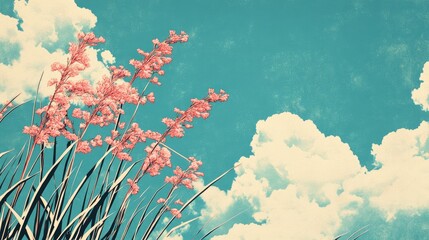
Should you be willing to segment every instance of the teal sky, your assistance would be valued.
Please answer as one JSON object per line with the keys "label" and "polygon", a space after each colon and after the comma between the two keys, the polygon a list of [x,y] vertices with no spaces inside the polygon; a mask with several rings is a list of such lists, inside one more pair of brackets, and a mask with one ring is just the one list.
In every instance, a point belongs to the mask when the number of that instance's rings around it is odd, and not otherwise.
{"label": "teal sky", "polygon": [[[340,137],[368,170],[373,169],[374,157],[371,153],[373,144],[380,144],[384,136],[401,128],[416,129],[422,121],[428,121],[429,114],[413,102],[410,93],[420,85],[419,78],[425,62],[429,60],[429,4],[425,1],[265,1],[261,0],[213,1],[84,1],[78,0],[76,5],[90,10],[98,19],[93,31],[107,40],[100,48],[110,50],[116,59],[116,64],[128,67],[128,59],[137,57],[136,49],[150,50],[152,38],[164,39],[170,29],[187,32],[190,36],[189,43],[174,46],[173,62],[165,68],[167,74],[161,78],[162,86],[150,88],[156,93],[157,103],[142,110],[137,119],[159,132],[164,128],[160,121],[164,116],[173,116],[173,107],[186,108],[191,98],[204,97],[208,88],[224,89],[231,95],[228,103],[215,105],[209,120],[196,122],[194,129],[187,131],[184,139],[170,141],[170,145],[185,155],[194,155],[203,160],[205,165],[206,182],[216,177],[240,159],[252,155],[250,144],[255,133],[256,123],[278,113],[290,112],[305,120],[312,120],[322,134]],[[362,208],[361,214],[344,220],[338,231],[351,231],[367,224],[374,226],[365,239],[425,239],[428,235],[428,208],[420,208],[411,214],[400,212],[396,219],[389,222],[380,214]],[[3,126],[6,136],[20,130],[25,123],[24,112],[17,111]],[[7,64],[18,58],[18,45],[8,46],[0,41],[0,62]],[[60,38],[55,44],[45,45],[49,51],[65,47],[71,35],[66,26],[57,30]],[[0,0],[0,14],[17,17],[11,0]],[[217,185],[223,191],[230,189],[236,175],[230,174]],[[245,223],[254,222],[249,215],[242,218]],[[9,142],[9,138],[1,137],[0,146]],[[218,234],[229,232],[225,227]],[[67,35],[63,40],[61,32]],[[365,210],[371,213],[364,216]]]}
{"label": "teal sky", "polygon": [[411,90],[418,87],[421,70],[429,55],[427,3],[415,1],[332,1],[326,2],[308,1],[152,1],[144,4],[139,1],[131,1],[126,4],[107,3],[102,5],[83,1],[78,5],[91,9],[99,20],[95,32],[108,39],[104,47],[111,50],[117,58],[117,63],[126,64],[130,56],[135,56],[135,48],[150,49],[150,39],[164,37],[169,29],[183,30],[190,34],[190,42],[175,49],[174,62],[169,68],[162,88],[157,89],[159,98],[171,100],[168,104],[176,106],[190,98],[203,95],[207,87],[222,88],[230,93],[231,99],[225,106],[215,108],[214,117],[191,132],[200,138],[200,133],[215,138],[207,154],[227,163],[248,153],[248,143],[254,133],[255,122],[276,113],[290,111],[315,122],[321,131],[328,135],[336,135],[348,143],[366,166],[370,166],[373,160],[370,154],[371,144],[380,142],[385,134],[401,127],[414,128],[427,116],[410,98]]}

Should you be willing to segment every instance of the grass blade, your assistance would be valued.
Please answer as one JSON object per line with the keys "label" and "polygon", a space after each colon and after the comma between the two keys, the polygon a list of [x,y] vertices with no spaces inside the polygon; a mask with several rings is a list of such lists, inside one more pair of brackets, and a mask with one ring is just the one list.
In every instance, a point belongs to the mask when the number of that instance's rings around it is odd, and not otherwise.
{"label": "grass blade", "polygon": [[200,240],[202,240],[209,236],[212,233],[230,221],[236,217],[240,215],[246,211],[248,210],[242,210],[242,211],[236,214],[227,220],[215,227],[205,234]]}
{"label": "grass blade", "polygon": [[350,235],[347,239],[348,240],[355,240],[357,239],[367,232],[369,231],[367,230],[363,231],[364,229],[368,227],[368,225],[365,226],[359,229]]}
{"label": "grass blade", "polygon": [[2,205],[10,194],[17,188],[22,184],[24,183],[35,176],[37,173],[30,176],[19,181],[11,187],[9,187],[6,191],[6,192],[1,195],[0,196],[0,205]]}
{"label": "grass blade", "polygon": [[20,228],[18,232],[18,239],[21,239],[23,236],[23,230],[28,221],[29,221],[31,213],[35,206],[35,204],[39,201],[36,201],[42,193],[46,187],[53,175],[58,166],[64,158],[72,149],[77,142],[78,141],[75,141],[66,149],[55,163],[46,173],[46,174],[40,182],[31,200],[28,204],[22,215],[22,216],[24,223]]}
{"label": "grass blade", "polygon": [[[210,187],[215,183],[221,179],[227,174],[240,165],[237,165],[229,169],[222,174],[218,177],[205,186],[202,190],[197,193],[186,202],[179,211],[179,213],[183,213],[181,212],[189,206],[189,204],[190,204],[203,193]],[[157,238],[155,239],[159,239],[163,233],[174,220],[175,220],[176,216],[173,216],[170,220],[161,231]],[[149,230],[152,231],[153,231],[153,229]]]}
{"label": "grass blade", "polygon": [[88,239],[89,235],[100,226],[104,224],[104,222],[107,218],[111,216],[111,214],[108,215],[104,217],[99,221],[85,233],[82,237],[82,239]]}
{"label": "grass blade", "polygon": [[167,233],[166,237],[170,236],[172,233],[178,229],[179,229],[185,226],[198,219],[199,218],[201,217],[199,216],[185,222],[184,222],[177,226],[173,228]]}
{"label": "grass blade", "polygon": [[15,149],[13,149],[0,153],[0,158],[1,158],[8,153],[13,151]]}
{"label": "grass blade", "polygon": [[[20,226],[25,226],[25,233],[30,240],[35,240],[34,234],[32,232],[28,226],[27,227],[24,221],[14,209],[6,202],[5,203],[5,204],[9,209],[15,217],[17,220]],[[10,235],[9,237],[11,237]],[[20,239],[22,239],[21,237]]]}
{"label": "grass blade", "polygon": [[59,224],[62,220],[66,214],[68,210],[72,204],[72,202],[80,191],[86,182],[90,177],[93,174],[94,170],[98,168],[105,158],[114,148],[112,148],[108,151],[107,151],[87,173],[80,182],[79,184],[76,188],[74,192],[73,192],[59,216],[55,219],[55,223],[51,233],[55,234],[59,226]]}

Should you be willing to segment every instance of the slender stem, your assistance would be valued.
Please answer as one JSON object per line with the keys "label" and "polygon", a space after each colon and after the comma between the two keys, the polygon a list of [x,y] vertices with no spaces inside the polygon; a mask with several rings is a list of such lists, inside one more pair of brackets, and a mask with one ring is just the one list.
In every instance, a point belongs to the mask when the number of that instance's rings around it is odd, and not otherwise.
{"label": "slender stem", "polygon": [[165,147],[179,156],[184,159],[188,162],[192,162],[190,160],[183,155],[171,148],[165,144],[163,143],[161,143],[159,144]]}

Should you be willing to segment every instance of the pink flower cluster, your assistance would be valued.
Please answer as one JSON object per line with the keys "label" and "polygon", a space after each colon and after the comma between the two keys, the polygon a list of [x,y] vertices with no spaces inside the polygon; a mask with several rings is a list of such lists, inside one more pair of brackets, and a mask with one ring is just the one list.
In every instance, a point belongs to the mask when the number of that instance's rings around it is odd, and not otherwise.
{"label": "pink flower cluster", "polygon": [[72,115],[73,117],[84,120],[82,125],[81,123],[81,128],[85,128],[89,125],[97,125],[103,127],[115,122],[120,114],[125,114],[121,105],[125,103],[138,104],[139,102],[144,103],[142,102],[137,89],[133,87],[127,82],[118,82],[119,78],[112,73],[111,77],[104,76],[102,80],[96,84],[95,90],[91,88],[81,89],[79,96],[84,104],[91,110],[89,111],[83,110],[79,108],[74,108]]}
{"label": "pink flower cluster", "polygon": [[213,90],[215,89],[209,89],[208,91],[208,95],[206,99],[209,102],[224,102],[228,100],[229,96],[225,91],[221,89],[218,94]]}
{"label": "pink flower cluster", "polygon": [[151,82],[157,85],[161,85],[157,77],[152,74],[156,73],[159,75],[164,75],[164,70],[161,69],[165,64],[169,64],[172,60],[169,56],[172,52],[173,47],[171,45],[175,43],[188,41],[188,36],[184,31],[177,35],[175,31],[170,31],[170,36],[166,40],[161,42],[157,38],[152,41],[154,48],[151,52],[147,53],[140,49],[137,50],[138,53],[143,56],[143,60],[139,61],[134,59],[130,60],[130,64],[134,66],[136,70],[135,77],[146,79],[150,79]]}
{"label": "pink flower cluster", "polygon": [[146,142],[147,138],[157,141],[161,138],[161,134],[150,130],[146,131],[146,132],[141,129],[137,123],[133,123],[129,129],[125,132],[121,138],[119,138],[119,132],[115,130],[111,130],[111,136],[105,137],[105,142],[110,145],[115,147],[112,153],[119,159],[122,160],[131,161],[132,159],[131,155],[124,151],[133,149],[137,143],[142,142]]}
{"label": "pink flower cluster", "polygon": [[127,183],[129,184],[130,188],[130,193],[134,195],[138,193],[140,188],[139,187],[134,180],[131,179],[127,179]]}
{"label": "pink flower cluster", "polygon": [[178,209],[174,208],[173,207],[170,211],[170,213],[178,219],[179,219],[183,216],[182,215]]}
{"label": "pink flower cluster", "polygon": [[196,160],[195,158],[191,157],[188,159],[190,160],[190,164],[187,170],[183,171],[178,165],[174,171],[173,170],[174,175],[170,177],[167,176],[165,179],[165,182],[170,183],[176,188],[182,185],[189,189],[193,189],[193,182],[195,182],[200,177],[204,176],[203,172],[198,172],[198,170],[202,164],[202,161]]}
{"label": "pink flower cluster", "polygon": [[[103,43],[104,39],[101,37],[97,38],[93,33],[84,34],[80,32],[78,35],[79,43],[70,43],[69,48],[70,57],[67,64],[63,64],[56,62],[51,65],[51,70],[56,71],[60,73],[60,78],[51,79],[48,83],[49,86],[55,85],[55,89],[54,93],[50,98],[49,104],[37,110],[36,113],[43,116],[42,121],[39,126],[35,125],[24,127],[23,132],[33,137],[36,144],[47,144],[50,137],[56,137],[62,135],[70,140],[77,140],[77,135],[66,129],[68,128],[72,129],[73,127],[67,116],[70,105],[70,101],[77,96],[90,91],[91,87],[89,83],[85,80],[75,81],[69,81],[70,78],[77,76],[80,72],[89,67],[89,59],[85,51],[88,46],[94,46],[99,43]],[[80,148],[85,148],[82,144]]]}
{"label": "pink flower cluster", "polygon": [[158,146],[154,143],[151,144],[151,145],[145,148],[147,155],[144,161],[144,163],[142,167],[143,172],[148,172],[151,176],[155,176],[160,174],[160,172],[163,168],[167,166],[170,167],[172,166],[170,161],[171,155],[170,151],[166,148]]}
{"label": "pink flower cluster", "polygon": [[86,153],[84,154],[91,152],[91,148],[89,142],[87,141],[79,141],[76,150],[76,152]]}
{"label": "pink flower cluster", "polygon": [[[78,141],[76,151],[82,153],[89,153],[93,148],[102,146],[104,142],[113,148],[112,155],[121,160],[129,161],[133,160],[129,152],[139,143],[145,142],[149,139],[155,141],[145,148],[146,156],[142,166],[135,179],[126,179],[130,189],[128,193],[133,195],[139,192],[138,180],[146,173],[156,177],[166,167],[172,167],[170,150],[176,152],[163,144],[167,136],[180,138],[184,136],[185,129],[192,128],[192,123],[195,118],[208,119],[213,102],[227,102],[229,95],[221,89],[217,94],[213,89],[208,89],[208,95],[202,99],[191,99],[191,105],[187,110],[173,109],[177,114],[175,119],[165,118],[161,121],[167,126],[167,130],[162,134],[149,130],[143,131],[137,123],[130,124],[128,129],[120,131],[125,128],[125,122],[120,122],[120,118],[124,113],[123,104],[142,105],[155,102],[154,92],[146,93],[146,88],[150,82],[156,85],[161,85],[157,77],[164,75],[163,67],[171,62],[172,44],[188,42],[188,35],[183,32],[179,34],[171,30],[165,41],[153,40],[153,49],[148,53],[138,48],[137,52],[144,58],[140,60],[131,59],[130,64],[136,69],[133,74],[122,66],[109,66],[110,76],[104,76],[95,84],[91,84],[88,80],[76,78],[81,72],[89,67],[89,58],[86,53],[86,49],[105,42],[104,38],[96,36],[92,33],[78,33],[78,43],[69,43],[69,57],[66,64],[56,62],[51,65],[51,70],[59,73],[60,77],[52,79],[47,84],[55,87],[55,91],[49,99],[49,103],[36,111],[41,117],[41,124],[24,127],[23,132],[32,136],[35,144],[48,144],[51,137],[62,136],[71,141]],[[189,157],[189,165],[185,171],[178,165],[173,171],[174,175],[165,177],[165,182],[171,184],[174,190],[182,186],[193,190],[193,183],[204,175],[199,169],[203,163],[195,158]],[[101,127],[110,125],[113,123],[117,124],[108,136],[97,135],[83,141],[83,136],[91,125]],[[159,198],[157,202],[164,205],[167,210],[177,218],[181,218],[181,212],[176,208],[170,208],[167,204],[168,199]],[[132,84],[136,78],[148,79],[147,85],[141,93]],[[10,104],[6,104],[0,111],[0,120]],[[71,109],[72,103],[79,102],[81,107]],[[185,204],[178,198],[173,204],[180,205]],[[128,82],[123,79],[131,77]]]}
{"label": "pink flower cluster", "polygon": [[[166,204],[166,209],[169,210],[172,215],[179,219],[180,219],[182,215],[178,209],[176,208],[171,208],[167,205]],[[158,204],[164,204],[166,203],[166,199],[162,198],[159,198],[157,201]],[[179,199],[175,201],[174,204],[179,205],[184,205],[184,203]]]}
{"label": "pink flower cluster", "polygon": [[[79,80],[72,79],[89,66],[89,59],[85,51],[88,46],[94,46],[105,41],[103,37],[97,37],[92,33],[86,34],[82,33],[78,34],[79,43],[70,43],[69,50],[70,55],[67,64],[55,63],[51,64],[51,70],[60,73],[60,79],[51,79],[47,85],[55,86],[55,92],[50,98],[49,104],[37,110],[36,114],[43,115],[40,125],[25,126],[23,132],[33,137],[36,144],[47,144],[50,137],[57,137],[61,135],[70,140],[74,141],[80,139],[90,125],[106,126],[118,121],[120,115],[125,113],[122,107],[125,103],[135,104],[144,104],[148,101],[152,103],[156,100],[153,92],[141,96],[137,89],[131,86],[136,77],[148,78],[155,72],[163,76],[162,66],[172,61],[170,57],[172,50],[171,44],[187,41],[188,37],[184,31],[177,35],[174,31],[170,31],[170,35],[165,41],[153,40],[154,48],[150,53],[145,53],[141,50],[137,50],[145,58],[141,61],[131,60],[131,64],[135,67],[136,71],[130,82],[126,82],[121,79],[132,76],[130,72],[122,66],[110,66],[110,76],[105,76],[94,86],[87,80],[83,79]],[[118,158],[125,160],[131,160],[130,156],[122,150],[127,149],[132,149],[136,142],[141,142],[144,138],[138,139],[136,129],[132,129],[127,136],[123,136],[122,140],[113,140],[120,135],[116,133],[106,139],[108,144],[116,146],[115,153]],[[81,102],[86,108],[74,108],[70,116],[82,120],[79,126],[81,135],[77,134],[68,113],[72,102]],[[91,151],[91,147],[100,146],[100,138],[96,144],[92,141],[80,141],[77,146],[77,152],[87,153]],[[159,139],[158,133],[146,132],[153,139]],[[151,82],[159,84],[157,78],[153,78]],[[124,123],[119,123],[119,127],[123,129]]]}
{"label": "pink flower cluster", "polygon": [[[188,169],[184,171],[178,166],[176,168],[173,172],[174,174],[173,176],[165,178],[165,182],[172,184],[174,189],[176,189],[182,185],[189,189],[193,189],[193,183],[198,179],[204,175],[202,172],[197,172],[202,164],[202,162],[198,160],[193,157],[187,158],[190,162]],[[171,208],[166,204],[167,200],[163,198],[159,198],[156,202],[160,204],[164,204],[166,208],[171,214],[177,218],[181,218],[181,212],[176,208]],[[185,205],[179,198],[173,204],[180,205]]]}
{"label": "pink flower cluster", "polygon": [[192,128],[191,122],[192,122],[194,118],[201,118],[205,119],[209,117],[209,112],[211,109],[211,103],[218,102],[224,102],[228,100],[229,95],[222,90],[221,89],[219,93],[215,93],[213,89],[209,89],[207,98],[201,99],[191,99],[192,105],[185,111],[175,108],[174,110],[178,115],[175,120],[169,118],[165,118],[161,121],[168,126],[168,135],[171,137],[176,137],[180,138],[184,136],[184,128]]}

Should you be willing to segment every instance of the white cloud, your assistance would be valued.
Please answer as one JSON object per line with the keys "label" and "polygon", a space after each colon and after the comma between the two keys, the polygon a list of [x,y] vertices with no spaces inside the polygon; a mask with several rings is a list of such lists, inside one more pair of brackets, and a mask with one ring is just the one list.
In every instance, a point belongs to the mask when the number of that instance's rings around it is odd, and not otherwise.
{"label": "white cloud", "polygon": [[[373,146],[372,153],[376,160],[377,170],[368,171],[362,166],[347,144],[342,142],[339,137],[327,136],[320,132],[312,121],[305,121],[289,112],[270,116],[266,121],[259,121],[251,145],[253,154],[249,157],[242,157],[238,162],[242,164],[236,169],[237,176],[230,189],[225,192],[215,187],[210,189],[202,197],[208,207],[201,213],[206,219],[210,217],[216,225],[240,210],[236,207],[244,202],[251,206],[251,223],[236,223],[213,240],[234,239],[331,239],[339,233],[344,219],[357,218],[363,209],[373,209],[373,213],[389,221],[400,212],[411,215],[429,210],[429,134],[429,122],[424,122],[415,130],[400,129],[385,136],[381,144]],[[366,224],[361,223],[354,230]]]}
{"label": "white cloud", "polygon": [[[205,216],[212,218],[220,215],[224,213],[227,209],[233,202],[233,199],[226,195],[227,194],[223,191],[214,186],[209,188],[209,190],[205,192],[203,198],[206,202],[206,203],[211,200],[216,201],[216,204],[212,204],[208,203],[206,208],[202,210]],[[202,190],[204,186],[202,182],[201,181],[197,181],[194,185],[195,189],[198,191]]]}
{"label": "white cloud", "polygon": [[5,15],[0,14],[0,22],[2,23],[2,27],[0,30],[0,40],[5,40],[16,41],[18,36],[18,32],[17,27],[18,23],[18,19],[13,18]]}
{"label": "white cloud", "polygon": [[183,237],[180,235],[171,235],[173,236],[166,237],[163,239],[168,240],[183,240]]}
{"label": "white cloud", "polygon": [[412,98],[415,104],[420,105],[424,111],[429,111],[429,62],[426,62],[423,67],[423,71],[420,76],[420,80],[422,81],[418,89],[414,89],[412,92]]}
{"label": "white cloud", "polygon": [[115,58],[109,50],[104,50],[106,51],[101,52],[101,56],[103,61],[103,63],[107,64],[111,64],[115,63]]}
{"label": "white cloud", "polygon": [[373,145],[372,153],[375,157],[376,163],[380,168],[376,170],[370,171],[367,175],[361,176],[350,181],[347,186],[350,191],[359,192],[363,192],[368,196],[370,204],[374,207],[382,210],[388,220],[393,219],[398,211],[402,211],[411,214],[415,214],[422,210],[429,209],[429,175],[429,122],[422,122],[418,128],[413,130],[405,129],[400,129],[385,136],[380,145]]}
{"label": "white cloud", "polygon": [[[73,0],[62,0],[58,1],[40,0],[31,0],[29,1],[15,1],[14,9],[16,14],[23,22],[18,26],[18,19],[10,17],[0,14],[0,20],[2,23],[2,28],[0,28],[0,40],[2,44],[9,45],[15,44],[20,47],[19,54],[8,58],[10,62],[0,62],[0,102],[11,98],[21,92],[21,95],[18,101],[23,101],[33,96],[37,86],[41,73],[44,72],[43,82],[41,84],[40,94],[47,97],[53,90],[46,86],[47,81],[57,75],[50,71],[50,64],[57,61],[66,62],[67,56],[63,49],[66,49],[68,42],[75,41],[75,37],[77,32],[89,30],[95,26],[97,19],[95,15],[89,10],[84,8],[78,7]],[[82,75],[93,81],[98,80],[102,74],[107,74],[108,72],[102,62],[98,61],[96,52],[93,48],[87,52],[91,60],[91,67]]]}
{"label": "white cloud", "polygon": [[367,170],[361,167],[357,158],[351,151],[348,145],[342,142],[339,137],[327,136],[320,132],[312,121],[304,121],[296,115],[287,113],[270,116],[266,121],[258,121],[256,131],[251,143],[253,155],[247,158],[243,156],[239,161],[240,165],[236,170],[237,175],[230,189],[225,193],[216,188],[209,189],[208,194],[202,197],[209,208],[202,212],[203,216],[210,216],[219,219],[229,211],[238,209],[230,207],[240,201],[247,201],[252,207],[254,224],[235,224],[226,235],[213,237],[215,239],[328,239],[334,236],[341,223],[341,217],[353,214],[353,210],[350,206],[362,203],[361,198],[351,195],[343,190],[344,181],[363,173]]}

